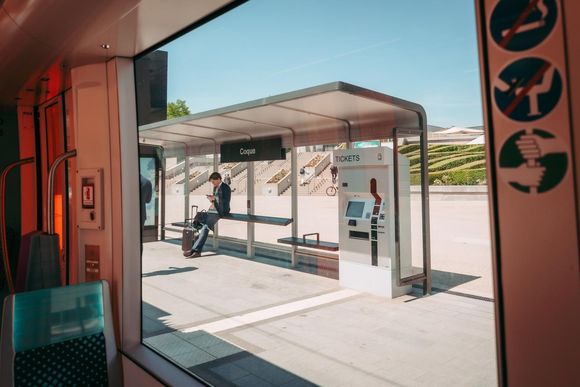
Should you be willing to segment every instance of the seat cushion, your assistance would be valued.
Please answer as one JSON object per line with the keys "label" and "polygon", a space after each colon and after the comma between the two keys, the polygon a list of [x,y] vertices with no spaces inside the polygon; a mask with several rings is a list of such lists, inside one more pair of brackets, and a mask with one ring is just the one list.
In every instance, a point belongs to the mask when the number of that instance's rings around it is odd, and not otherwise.
{"label": "seat cushion", "polygon": [[36,348],[16,353],[14,361],[14,372],[15,386],[69,385],[82,386],[107,386],[108,382],[105,340],[103,333],[98,333]]}

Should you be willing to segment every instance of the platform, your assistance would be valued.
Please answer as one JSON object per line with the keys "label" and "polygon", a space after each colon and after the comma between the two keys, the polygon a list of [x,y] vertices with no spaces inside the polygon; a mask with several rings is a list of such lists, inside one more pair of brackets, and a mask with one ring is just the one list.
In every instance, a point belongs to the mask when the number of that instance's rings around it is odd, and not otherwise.
{"label": "platform", "polygon": [[235,384],[268,385],[399,386],[488,386],[497,385],[495,359],[494,306],[492,302],[443,293],[421,298],[420,291],[391,300],[340,287],[337,280],[208,251],[201,258],[183,259],[179,245],[164,242],[144,244],[143,267],[143,336],[146,343],[185,367],[210,378],[216,384],[226,381]]}

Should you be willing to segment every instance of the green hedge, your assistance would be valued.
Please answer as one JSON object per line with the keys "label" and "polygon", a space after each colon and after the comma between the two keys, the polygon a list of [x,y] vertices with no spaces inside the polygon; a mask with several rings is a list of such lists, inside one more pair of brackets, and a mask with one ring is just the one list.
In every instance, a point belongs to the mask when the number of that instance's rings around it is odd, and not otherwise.
{"label": "green hedge", "polygon": [[[477,185],[486,183],[486,158],[483,145],[460,145],[438,144],[430,144],[428,148],[429,180],[429,184],[434,185]],[[421,157],[419,144],[412,144],[399,147],[399,151],[409,159],[411,184],[416,185],[420,183],[420,165]]]}
{"label": "green hedge", "polygon": [[450,169],[451,171],[458,170],[469,170],[485,168],[486,166],[486,161],[487,160],[483,159],[482,160],[478,160],[467,163],[454,168]]}
{"label": "green hedge", "polygon": [[[486,168],[481,168],[479,169],[446,171],[429,173],[429,185],[477,185],[486,184]],[[419,173],[412,173],[410,176],[411,185],[419,185],[421,180]]]}
{"label": "green hedge", "polygon": [[475,152],[484,152],[483,145],[447,145],[445,146],[429,147],[429,153],[434,152],[432,153],[447,152],[458,152],[462,153]]}
{"label": "green hedge", "polygon": [[398,147],[398,149],[399,153],[403,154],[407,154],[415,151],[419,151],[420,149],[420,145],[418,144],[413,144],[409,145],[403,145]]}
{"label": "green hedge", "polygon": [[429,165],[429,172],[436,172],[453,169],[454,168],[474,161],[485,160],[485,155],[463,155],[455,157],[439,161]]}
{"label": "green hedge", "polygon": [[[453,155],[447,155],[430,161],[428,165],[428,170],[431,172],[435,172],[453,169],[460,166],[470,163],[474,161],[485,160],[485,155],[481,154],[469,154],[465,155],[459,154],[455,154]],[[418,171],[420,168],[420,163],[415,163],[410,168],[410,172]]]}
{"label": "green hedge", "polygon": [[[446,157],[451,157],[465,155],[486,155],[482,152],[471,152],[467,153],[449,152],[441,152],[439,153],[429,153],[428,155],[429,163],[432,163],[438,160],[440,160]],[[417,154],[412,155],[407,157],[409,160],[411,166],[419,163],[421,159],[421,155]]]}

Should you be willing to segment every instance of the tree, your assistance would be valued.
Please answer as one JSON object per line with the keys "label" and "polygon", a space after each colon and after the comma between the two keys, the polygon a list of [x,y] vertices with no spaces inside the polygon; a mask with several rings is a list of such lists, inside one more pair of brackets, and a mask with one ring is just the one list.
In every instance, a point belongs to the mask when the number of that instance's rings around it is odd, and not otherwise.
{"label": "tree", "polygon": [[171,119],[191,114],[190,113],[190,111],[186,104],[185,100],[177,99],[176,102],[168,102],[167,107],[167,119]]}

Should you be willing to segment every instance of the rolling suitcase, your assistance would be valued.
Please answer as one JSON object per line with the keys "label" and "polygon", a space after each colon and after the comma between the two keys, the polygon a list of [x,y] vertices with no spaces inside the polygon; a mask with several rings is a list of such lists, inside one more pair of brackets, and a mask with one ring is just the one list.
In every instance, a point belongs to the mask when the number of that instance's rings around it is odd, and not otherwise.
{"label": "rolling suitcase", "polygon": [[193,226],[194,213],[193,212],[195,207],[196,214],[199,206],[193,205],[191,207],[190,218],[185,219],[185,223],[184,228],[182,234],[182,251],[186,251],[191,249],[196,238],[197,230]]}

